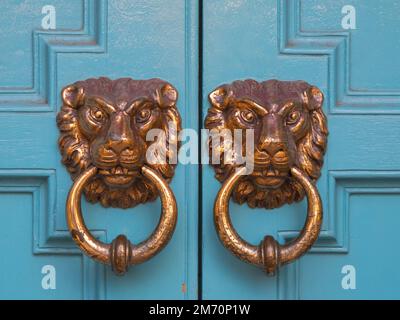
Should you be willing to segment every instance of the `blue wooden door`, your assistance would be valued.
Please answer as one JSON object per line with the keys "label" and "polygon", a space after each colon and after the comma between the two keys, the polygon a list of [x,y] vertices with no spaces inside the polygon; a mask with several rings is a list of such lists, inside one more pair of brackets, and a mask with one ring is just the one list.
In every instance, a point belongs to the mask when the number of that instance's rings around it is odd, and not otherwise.
{"label": "blue wooden door", "polygon": [[[133,1],[107,0],[1,0],[0,44],[2,48],[0,56],[0,148],[2,155],[0,162],[0,212],[1,220],[0,299],[94,299],[98,298],[117,299],[184,299],[197,297],[197,166],[178,166],[171,186],[179,206],[178,223],[172,240],[162,252],[149,262],[132,268],[124,277],[116,277],[109,268],[94,262],[83,255],[71,239],[66,225],[65,203],[72,181],[61,161],[57,143],[59,133],[56,123],[56,115],[61,105],[60,91],[63,87],[76,81],[101,76],[112,78],[130,77],[136,79],[161,78],[173,84],[179,92],[178,106],[184,127],[197,127],[197,16],[198,10],[196,1],[173,0],[168,2],[157,0]],[[101,240],[109,242],[122,232],[136,243],[147,238],[158,223],[160,211],[160,200],[153,202],[128,210],[105,208],[98,204],[92,205],[83,200],[83,210],[87,225]]]}
{"label": "blue wooden door", "polygon": [[[126,0],[3,0],[0,5],[5,19],[0,20],[0,151],[0,214],[1,218],[0,299],[196,299],[199,294],[205,299],[313,299],[400,298],[400,277],[396,267],[400,259],[397,249],[400,199],[400,126],[399,109],[400,83],[398,1],[372,0],[256,0],[252,1],[230,0],[194,1]],[[268,277],[259,269],[240,261],[222,246],[215,231],[213,220],[213,204],[220,186],[211,167],[203,165],[200,180],[198,166],[194,164],[178,164],[171,186],[178,203],[178,224],[171,241],[161,253],[144,264],[132,267],[124,277],[116,277],[110,269],[85,257],[70,238],[65,219],[65,201],[72,182],[61,161],[57,143],[59,132],[56,125],[56,115],[61,105],[60,90],[74,81],[101,76],[112,78],[130,77],[136,79],[161,78],[173,84],[179,92],[178,106],[184,128],[198,129],[209,108],[208,94],[219,85],[241,79],[257,79],[304,80],[320,88],[325,96],[324,111],[328,118],[329,136],[325,163],[317,186],[323,202],[324,218],[320,237],[309,253],[297,261],[281,268],[275,277]],[[306,214],[306,200],[272,210],[254,209],[231,202],[230,209],[233,223],[239,234],[249,242],[256,244],[267,234],[273,235],[281,244],[289,241],[302,229]],[[108,242],[123,232],[134,244],[148,237],[159,220],[160,204],[158,200],[126,210],[106,208],[83,201],[83,211],[88,227],[100,239]],[[203,62],[201,69],[202,105],[198,106],[199,59]],[[202,16],[202,52],[198,52],[199,16]],[[201,250],[197,250],[198,229],[200,230]]]}
{"label": "blue wooden door", "polygon": [[[283,80],[304,80],[320,88],[325,96],[324,111],[328,119],[329,136],[325,163],[317,186],[323,202],[324,216],[320,237],[309,253],[294,263],[281,268],[275,277],[268,277],[259,269],[240,261],[222,246],[215,231],[213,220],[213,201],[221,185],[214,177],[214,170],[206,165],[203,170],[202,205],[202,249],[202,294],[204,299],[317,299],[400,298],[400,275],[397,269],[400,258],[398,235],[400,220],[400,123],[399,112],[400,48],[399,1],[370,0],[276,0],[254,1],[218,0],[203,2],[203,119],[210,105],[206,95],[218,86],[235,80],[251,78],[258,80],[276,79]],[[241,237],[254,244],[258,244],[266,234],[272,235],[282,244],[296,236],[304,223],[307,207],[305,201],[272,210],[254,209],[231,202],[230,209],[233,224]]]}

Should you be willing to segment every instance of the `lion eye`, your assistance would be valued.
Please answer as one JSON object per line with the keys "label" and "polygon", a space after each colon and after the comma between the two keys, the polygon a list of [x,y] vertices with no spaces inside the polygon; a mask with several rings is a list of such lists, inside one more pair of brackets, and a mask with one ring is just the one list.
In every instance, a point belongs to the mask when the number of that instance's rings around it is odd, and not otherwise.
{"label": "lion eye", "polygon": [[248,109],[246,109],[241,111],[240,112],[240,116],[243,121],[247,123],[252,124],[256,121],[257,117],[255,113],[252,111]]}
{"label": "lion eye", "polygon": [[106,117],[106,116],[104,112],[97,108],[92,108],[90,111],[90,117],[94,120],[98,122],[103,122]]}
{"label": "lion eye", "polygon": [[289,114],[286,119],[286,124],[288,125],[292,125],[296,124],[299,120],[301,115],[299,111],[295,110],[297,111],[293,111],[290,113]]}
{"label": "lion eye", "polygon": [[136,122],[139,123],[143,123],[147,122],[150,118],[152,114],[151,110],[149,108],[145,108],[141,110],[136,114]]}

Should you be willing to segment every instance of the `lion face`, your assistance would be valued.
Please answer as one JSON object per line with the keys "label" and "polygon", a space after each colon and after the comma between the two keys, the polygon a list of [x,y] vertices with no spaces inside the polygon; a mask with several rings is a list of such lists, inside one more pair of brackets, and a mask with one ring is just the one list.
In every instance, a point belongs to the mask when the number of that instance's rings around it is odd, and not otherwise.
{"label": "lion face", "polygon": [[[252,173],[244,178],[238,183],[233,192],[233,199],[240,203],[246,202],[252,207],[275,208],[294,201],[300,201],[304,196],[304,189],[290,177],[290,168],[295,166],[301,169],[314,181],[319,178],[326,146],[327,134],[326,119],[321,108],[323,103],[323,94],[319,89],[302,81],[283,81],[271,80],[259,83],[253,80],[236,81],[229,85],[223,85],[212,92],[209,97],[212,106],[209,110],[206,119],[206,128],[220,131],[228,129],[232,132],[236,129],[254,129],[254,169]],[[221,155],[221,164],[214,165],[217,179],[223,182],[237,165],[233,164],[223,164]],[[218,151],[210,146],[210,153]]]}
{"label": "lion face", "polygon": [[[91,165],[98,168],[97,176],[85,187],[85,194],[88,200],[92,202],[100,201],[102,205],[127,208],[156,198],[157,192],[155,186],[141,176],[141,169],[143,165],[147,165],[158,171],[169,182],[174,173],[174,166],[168,161],[178,147],[177,135],[180,128],[180,118],[176,109],[177,91],[170,84],[159,79],[141,80],[134,80],[127,78],[112,80],[105,78],[100,78],[77,82],[63,89],[62,93],[63,105],[56,120],[61,132],[59,144],[63,162],[74,179]],[[170,142],[164,154],[164,160],[157,163],[153,160],[150,164],[146,156],[148,148],[153,144],[166,142]],[[146,136],[150,129],[161,129],[165,134],[165,141],[146,141]],[[171,124],[175,127],[176,131],[170,130]]]}

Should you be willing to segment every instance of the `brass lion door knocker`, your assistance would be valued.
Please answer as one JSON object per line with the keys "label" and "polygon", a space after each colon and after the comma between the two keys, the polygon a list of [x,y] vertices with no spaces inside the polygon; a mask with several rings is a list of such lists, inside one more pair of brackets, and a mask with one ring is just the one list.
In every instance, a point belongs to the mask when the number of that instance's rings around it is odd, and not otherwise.
{"label": "brass lion door knocker", "polygon": [[[246,167],[230,163],[213,164],[217,180],[224,182],[215,200],[214,211],[214,222],[219,237],[224,246],[242,260],[262,268],[270,275],[274,275],[278,267],[293,261],[309,250],[318,237],[322,222],[322,204],[315,182],[319,178],[327,143],[328,130],[325,116],[322,109],[323,95],[319,89],[303,81],[284,81],[272,80],[261,82],[250,80],[243,80],[220,86],[208,96],[211,104],[205,122],[205,128],[219,132],[227,129],[232,132],[236,129],[254,129],[254,149],[253,153],[254,165],[252,172],[248,172]],[[308,213],[305,224],[298,237],[286,244],[280,244],[271,236],[266,235],[259,245],[250,244],[239,236],[232,225],[229,214],[229,201],[231,197],[240,204],[247,202],[248,206],[271,209],[303,199],[306,194],[308,201]],[[214,157],[219,157],[223,147],[215,148],[209,143],[210,152]]]}
{"label": "brass lion door knocker", "polygon": [[[57,123],[60,130],[59,146],[63,162],[74,181],[67,198],[66,209],[67,223],[72,237],[82,251],[90,257],[102,263],[111,265],[114,272],[119,275],[124,274],[130,265],[142,263],[153,257],[164,248],[172,236],[177,222],[177,204],[173,193],[168,184],[173,177],[175,164],[170,164],[178,145],[177,137],[181,127],[180,116],[175,106],[178,96],[176,89],[168,83],[160,79],[138,80],[127,78],[113,80],[102,78],[79,81],[62,89],[63,105],[57,117]],[[99,241],[90,233],[83,220],[81,209],[81,198],[83,192],[88,201],[93,203],[98,202],[106,207],[130,208],[148,201],[153,201],[160,195],[162,206],[162,212],[158,225],[148,239],[138,244],[133,244],[123,235],[117,236],[110,244]],[[164,156],[164,161],[148,161],[147,152],[150,142],[146,142],[146,133],[151,129],[159,129],[165,132],[168,143],[156,156]],[[175,131],[168,130],[172,124],[176,127]],[[156,140],[152,144],[160,142]]]}

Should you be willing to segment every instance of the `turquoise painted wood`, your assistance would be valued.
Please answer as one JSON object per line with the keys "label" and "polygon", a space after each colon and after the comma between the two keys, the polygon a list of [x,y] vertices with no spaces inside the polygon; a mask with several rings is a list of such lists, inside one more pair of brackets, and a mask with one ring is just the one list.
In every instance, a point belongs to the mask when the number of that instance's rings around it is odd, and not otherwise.
{"label": "turquoise painted wood", "polygon": [[[207,0],[203,1],[203,68],[203,109],[197,107],[198,70],[199,4],[193,0],[135,0],[131,1],[109,0],[2,0],[0,7],[7,19],[0,20],[0,151],[0,221],[0,299],[195,299],[198,295],[197,264],[201,258],[201,292],[204,299],[323,299],[400,298],[400,276],[396,267],[400,261],[397,235],[400,222],[400,148],[398,144],[400,133],[400,82],[398,1],[370,0]],[[321,236],[311,252],[295,263],[282,268],[276,278],[268,278],[259,270],[238,260],[223,248],[217,237],[212,218],[212,206],[220,185],[214,178],[212,169],[203,165],[202,176],[203,185],[199,186],[198,166],[179,164],[172,186],[179,206],[179,220],[173,239],[164,251],[146,264],[134,267],[122,278],[114,276],[108,269],[83,256],[71,240],[66,226],[64,207],[71,180],[60,162],[55,117],[61,103],[59,94],[62,87],[77,80],[98,76],[143,78],[160,77],[174,84],[180,93],[179,105],[184,127],[198,129],[199,115],[205,116],[208,106],[207,93],[220,84],[246,78],[265,79],[306,80],[322,89],[326,97],[324,109],[328,117],[330,134],[325,164],[318,186],[323,200],[325,216]],[[303,225],[307,203],[303,202],[268,212],[231,203],[232,220],[240,235],[257,244],[265,234],[274,235],[282,243],[294,237]],[[88,226],[102,240],[109,241],[122,232],[135,242],[146,238],[158,222],[160,203],[156,201],[130,210],[107,209],[84,202],[83,207]],[[44,30],[42,7],[54,6],[56,17],[56,29]],[[197,252],[198,202],[202,201],[202,257]],[[343,21],[351,5],[355,12],[355,29],[343,29]],[[348,270],[355,270],[355,288],[345,289]],[[55,288],[48,288],[49,269],[55,271]],[[196,196],[202,187],[202,199]]]}
{"label": "turquoise painted wood", "polygon": [[[220,185],[214,178],[213,169],[205,166],[203,172],[203,241],[202,278],[203,298],[208,299],[400,299],[400,274],[397,267],[400,262],[398,231],[400,224],[400,106],[400,52],[399,1],[368,0],[278,0],[252,1],[230,0],[203,1],[203,117],[208,107],[207,94],[217,86],[238,79],[254,78],[260,80],[275,78],[283,80],[305,80],[320,87],[326,96],[324,108],[328,118],[329,131],[328,150],[322,175],[318,184],[324,207],[324,221],[320,238],[310,252],[295,263],[282,268],[276,277],[268,278],[258,269],[240,261],[223,248],[217,237],[213,223],[213,202]],[[231,214],[234,225],[242,237],[256,244],[267,234],[271,234],[282,243],[296,235],[303,225],[306,212],[306,202],[299,203],[268,212],[231,203]],[[348,23],[348,4],[355,10],[355,29],[343,29]],[[355,275],[354,289],[348,287],[348,275]]]}
{"label": "turquoise painted wood", "polygon": [[[180,93],[178,105],[185,127],[197,129],[198,120],[197,104],[198,18],[197,1],[172,0],[167,2],[159,0],[112,1],[98,0],[3,0],[0,5],[3,18],[0,22],[0,142],[0,215],[1,219],[0,232],[0,298],[47,299],[183,299],[197,298],[197,167],[179,165],[171,185],[179,205],[179,219],[173,239],[162,252],[148,263],[131,268],[125,277],[115,277],[109,269],[91,261],[82,255],[70,238],[65,222],[65,202],[72,181],[61,163],[57,145],[58,133],[55,117],[60,105],[60,89],[68,84],[86,78],[104,76],[112,78],[129,77],[140,79],[159,77],[172,83]],[[98,205],[83,204],[84,215],[88,226],[104,241],[111,241],[118,233],[125,233],[134,243],[147,238],[159,220],[160,200],[130,210],[106,209]],[[43,30],[42,19],[47,15],[41,11],[45,5],[53,5],[56,15],[56,29]],[[55,288],[43,289],[42,282],[48,286],[49,265],[55,268],[56,280]]]}

